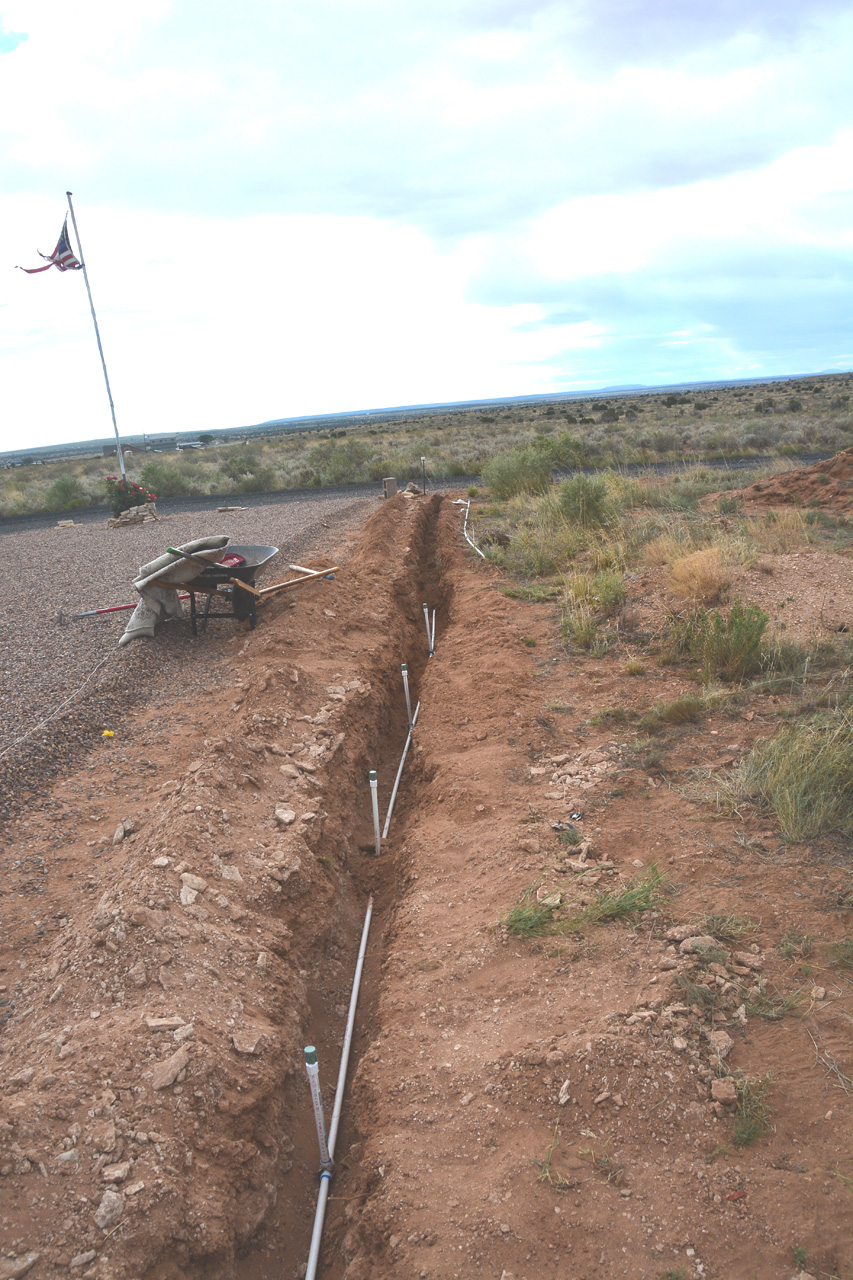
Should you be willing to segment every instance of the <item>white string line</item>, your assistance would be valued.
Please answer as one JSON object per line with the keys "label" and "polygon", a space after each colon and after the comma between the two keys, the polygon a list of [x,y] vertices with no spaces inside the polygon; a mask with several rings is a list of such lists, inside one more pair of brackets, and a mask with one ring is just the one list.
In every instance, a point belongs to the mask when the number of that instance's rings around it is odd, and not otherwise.
{"label": "white string line", "polygon": [[12,743],[0,753],[0,761],[15,748],[53,719],[75,698],[89,682],[101,667],[115,654],[116,650],[111,650],[96,666],[89,674],[81,685],[52,712],[45,718]]}

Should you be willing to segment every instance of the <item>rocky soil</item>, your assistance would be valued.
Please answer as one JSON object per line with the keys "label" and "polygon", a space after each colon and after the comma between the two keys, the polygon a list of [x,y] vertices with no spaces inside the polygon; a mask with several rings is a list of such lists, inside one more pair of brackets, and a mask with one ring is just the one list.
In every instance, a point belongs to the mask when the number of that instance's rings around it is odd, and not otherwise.
{"label": "rocky soil", "polygon": [[[82,1276],[95,1280],[297,1277],[304,1273],[318,1165],[301,1047],[318,1044],[328,1115],[363,909],[370,892],[377,902],[320,1274],[340,1280],[634,1276],[778,1280],[806,1267],[820,1277],[853,1273],[850,982],[829,946],[851,934],[850,851],[839,841],[787,844],[766,814],[720,815],[706,784],[771,729],[776,699],[767,692],[666,732],[652,761],[630,731],[593,716],[617,703],[666,700],[694,688],[676,669],[654,666],[630,676],[620,651],[599,659],[569,655],[556,644],[554,609],[505,597],[499,575],[466,548],[458,508],[436,496],[384,503],[348,541],[325,549],[343,571],[266,605],[256,632],[220,631],[196,686],[152,687],[113,728],[32,792],[3,829],[0,964],[0,1278]],[[660,907],[556,937],[518,939],[500,923],[522,896],[583,907],[659,871],[666,883]],[[406,661],[421,711],[388,841],[375,857],[367,773],[377,768],[383,816],[407,729],[399,665]],[[770,565],[787,596],[807,589],[813,569],[807,554]],[[738,1146],[745,1096],[757,1108],[754,1141]],[[423,602],[437,613],[435,657],[427,658]],[[172,653],[167,631],[144,654],[151,669]],[[638,603],[662,590],[653,578],[631,584]]]}

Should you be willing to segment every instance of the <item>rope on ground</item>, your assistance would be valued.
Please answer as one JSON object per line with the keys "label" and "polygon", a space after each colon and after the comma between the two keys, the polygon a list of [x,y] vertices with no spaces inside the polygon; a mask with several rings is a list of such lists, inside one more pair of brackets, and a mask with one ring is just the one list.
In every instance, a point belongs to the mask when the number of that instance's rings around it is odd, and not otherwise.
{"label": "rope on ground", "polygon": [[94,668],[79,687],[46,717],[13,742],[0,753],[0,760],[59,715],[64,708],[79,695],[88,683],[117,651],[114,649],[109,652]]}

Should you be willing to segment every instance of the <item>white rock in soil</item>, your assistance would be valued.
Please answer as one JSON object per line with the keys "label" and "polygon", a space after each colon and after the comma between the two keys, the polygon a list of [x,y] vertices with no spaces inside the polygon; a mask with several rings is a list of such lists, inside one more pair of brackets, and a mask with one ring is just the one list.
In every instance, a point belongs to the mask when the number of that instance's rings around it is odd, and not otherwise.
{"label": "white rock in soil", "polygon": [[130,1172],[131,1166],[130,1160],[118,1163],[104,1166],[102,1170],[102,1181],[109,1183],[120,1183],[125,1181]]}
{"label": "white rock in soil", "polygon": [[678,949],[681,954],[700,954],[720,948],[720,945],[716,939],[709,935],[695,935],[687,938],[681,942]]}
{"label": "white rock in soil", "polygon": [[186,885],[183,885],[180,892],[180,901],[182,905],[193,905],[199,896],[197,891]]}
{"label": "white rock in soil", "polygon": [[278,824],[285,827],[292,825],[296,820],[297,815],[295,811],[283,805],[280,804],[275,807],[275,819]]}
{"label": "white rock in soil", "polygon": [[236,1052],[246,1055],[253,1055],[257,1053],[259,1043],[263,1037],[263,1033],[253,1030],[246,1030],[233,1033],[232,1038],[232,1042]]}
{"label": "white rock in soil", "polygon": [[225,879],[234,882],[242,882],[243,878],[238,868],[235,865],[227,864],[221,867],[220,875]]}
{"label": "white rock in soil", "polygon": [[71,1258],[69,1265],[69,1269],[79,1269],[86,1266],[93,1261],[97,1255],[95,1250],[88,1250]]}
{"label": "white rock in soil", "polygon": [[186,1040],[194,1039],[194,1024],[190,1023],[177,1029],[173,1032],[173,1040],[178,1044],[182,1043]]}
{"label": "white rock in soil", "polygon": [[116,1191],[109,1189],[106,1190],[94,1215],[95,1222],[105,1232],[116,1223],[123,1214],[123,1197]]}
{"label": "white rock in soil", "polygon": [[156,1091],[167,1087],[174,1083],[178,1075],[187,1065],[189,1061],[189,1053],[186,1046],[182,1045],[171,1057],[156,1065],[152,1073],[152,1089]]}
{"label": "white rock in soil", "polygon": [[734,1046],[734,1040],[723,1030],[709,1032],[708,1037],[709,1043],[714,1054],[720,1059],[725,1059],[728,1055]]}
{"label": "white rock in soil", "polygon": [[152,864],[153,868],[162,869],[168,868],[172,860],[165,856],[159,856],[153,860]]}
{"label": "white rock in soil", "polygon": [[24,1276],[39,1259],[41,1254],[35,1250],[13,1258],[0,1258],[0,1280],[16,1280],[20,1277]]}
{"label": "white rock in soil", "polygon": [[208,883],[202,878],[190,872],[185,872],[181,874],[181,882],[198,893],[204,893],[208,887]]}
{"label": "white rock in soil", "polygon": [[726,1105],[734,1106],[737,1102],[737,1093],[734,1080],[730,1077],[725,1077],[712,1080],[711,1085],[711,1097],[713,1101]]}

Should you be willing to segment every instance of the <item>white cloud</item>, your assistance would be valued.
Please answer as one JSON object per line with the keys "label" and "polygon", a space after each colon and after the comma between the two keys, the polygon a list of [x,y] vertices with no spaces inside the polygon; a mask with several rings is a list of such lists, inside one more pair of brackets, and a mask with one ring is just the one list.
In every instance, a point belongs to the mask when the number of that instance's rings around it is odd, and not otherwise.
{"label": "white cloud", "polygon": [[56,241],[65,187],[75,189],[120,419],[127,428],[228,425],[284,414],[656,378],[718,375],[755,365],[780,373],[794,361],[829,367],[839,359],[850,273],[853,14],[840,1],[680,0],[677,5],[625,0],[301,0],[283,5],[256,0],[222,9],[197,0],[155,0],[140,8],[83,0],[71,14],[55,0],[12,0],[3,7],[4,27],[29,38],[0,59],[1,240],[9,269],[0,271],[0,346],[8,420],[16,430],[101,434],[109,423],[81,280],[52,273],[28,278],[10,269]]}

